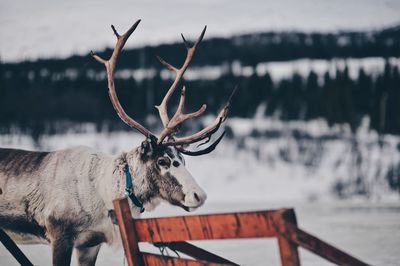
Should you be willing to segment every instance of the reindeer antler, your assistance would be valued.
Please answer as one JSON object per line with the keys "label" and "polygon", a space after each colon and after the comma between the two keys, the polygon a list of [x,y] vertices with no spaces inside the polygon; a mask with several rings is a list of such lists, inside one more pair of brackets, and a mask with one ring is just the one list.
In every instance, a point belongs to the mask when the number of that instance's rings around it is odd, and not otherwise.
{"label": "reindeer antler", "polygon": [[158,144],[162,143],[163,140],[169,135],[173,133],[175,128],[180,124],[186,120],[192,118],[199,116],[206,110],[206,105],[202,105],[202,107],[197,111],[193,113],[189,114],[183,114],[183,108],[185,100],[185,87],[183,87],[181,94],[180,102],[177,111],[170,122],[167,110],[167,105],[172,95],[176,89],[179,82],[183,76],[191,61],[195,53],[197,47],[202,40],[205,34],[207,26],[206,25],[198,38],[195,43],[191,46],[186,40],[182,33],[181,36],[185,45],[187,52],[186,58],[181,68],[177,68],[173,66],[157,55],[158,60],[165,66],[176,74],[174,82],[168,90],[162,101],[160,105],[155,107],[158,109],[160,117],[162,121],[164,128],[158,140]]}
{"label": "reindeer antler", "polygon": [[[210,125],[198,132],[192,135],[185,137],[177,137],[162,143],[165,145],[181,145],[179,146],[188,145],[208,138],[210,139],[213,134],[219,129],[221,125],[226,119],[228,115],[232,98],[236,92],[238,87],[235,87],[230,96],[227,102],[221,110],[218,115],[214,122],[210,124]],[[216,142],[217,142],[221,141],[218,138]]]}
{"label": "reindeer antler", "polygon": [[114,80],[114,75],[117,59],[127,40],[137,27],[141,20],[137,20],[124,35],[119,35],[114,26],[112,24],[111,27],[117,38],[117,42],[111,56],[108,60],[105,60],[96,54],[92,50],[90,55],[99,62],[105,65],[107,74],[109,94],[112,103],[114,108],[121,119],[127,124],[131,127],[137,129],[141,133],[147,137],[155,136],[151,132],[139,123],[126,114],[118,99],[116,92]]}
{"label": "reindeer antler", "polygon": [[[199,146],[210,141],[212,135],[216,132],[227,117],[230,105],[230,101],[236,90],[235,88],[228,101],[219,114],[214,122],[202,130],[190,136],[184,137],[174,137],[180,124],[189,119],[197,117],[204,113],[207,105],[203,104],[200,109],[193,113],[185,114],[183,112],[185,101],[186,86],[183,86],[178,107],[176,112],[170,120],[168,116],[167,105],[179,82],[183,76],[193,57],[197,47],[203,39],[206,29],[206,25],[200,35],[194,44],[190,45],[182,34],[182,38],[187,50],[186,58],[183,64],[179,69],[168,63],[160,57],[157,57],[161,63],[176,74],[175,80],[168,90],[161,103],[157,108],[164,128],[158,139],[154,134],[139,123],[126,114],[119,101],[116,92],[114,80],[114,75],[117,59],[127,40],[137,27],[141,20],[137,20],[125,34],[119,35],[114,26],[110,26],[117,38],[117,42],[110,58],[107,61],[91,51],[91,55],[99,62],[105,65],[107,73],[109,95],[114,108],[119,116],[125,123],[134,128],[147,137],[157,141],[157,145],[164,145],[175,146],[183,153],[190,155],[199,155],[211,152],[218,144],[224,135],[224,133],[213,143],[206,149],[199,151],[187,151],[182,147],[209,138],[206,142],[199,145]],[[166,137],[171,137],[165,141]]]}
{"label": "reindeer antler", "polygon": [[164,126],[164,130],[162,131],[158,140],[158,144],[171,145],[186,145],[200,141],[206,138],[210,138],[212,134],[216,132],[220,126],[222,122],[224,122],[227,116],[230,104],[230,100],[236,90],[236,87],[228,102],[221,111],[213,123],[199,132],[190,136],[181,138],[175,137],[165,142],[162,141],[168,136],[172,136],[177,131],[177,127],[186,120],[200,116],[206,110],[206,106],[204,103],[198,111],[188,114],[183,114],[183,108],[185,101],[185,96],[186,88],[184,85],[182,90],[179,104],[175,114],[170,121],[169,119],[167,109],[168,102],[189,65],[193,57],[197,47],[203,38],[207,27],[205,26],[199,37],[192,46],[186,41],[185,37],[181,34],[182,38],[187,50],[186,58],[181,68],[177,68],[173,66],[160,57],[158,55],[157,57],[161,63],[176,74],[175,79],[159,106],[156,106],[159,112],[160,117]]}

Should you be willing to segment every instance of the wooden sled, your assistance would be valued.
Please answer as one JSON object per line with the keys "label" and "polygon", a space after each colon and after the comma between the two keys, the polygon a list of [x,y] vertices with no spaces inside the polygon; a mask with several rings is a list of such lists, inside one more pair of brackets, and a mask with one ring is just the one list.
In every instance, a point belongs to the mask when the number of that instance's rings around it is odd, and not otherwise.
{"label": "wooden sled", "polygon": [[[283,209],[263,211],[219,214],[140,219],[133,219],[127,199],[117,199],[113,202],[127,261],[129,266],[160,265],[190,266],[211,265],[239,265],[231,261],[186,242],[192,240],[206,240],[252,238],[263,238],[276,237],[278,241],[281,264],[285,266],[296,266],[300,265],[298,250],[299,246],[308,250],[338,265],[369,265],[298,228],[294,209]],[[189,256],[194,259],[186,259],[140,252],[138,242],[148,242],[160,247],[166,247]]]}

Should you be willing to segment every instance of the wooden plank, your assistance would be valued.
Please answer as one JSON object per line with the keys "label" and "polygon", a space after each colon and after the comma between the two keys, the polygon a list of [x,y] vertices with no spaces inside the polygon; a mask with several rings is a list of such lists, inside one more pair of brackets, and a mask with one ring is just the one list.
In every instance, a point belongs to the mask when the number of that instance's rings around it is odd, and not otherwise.
{"label": "wooden plank", "polygon": [[138,246],[138,239],[135,230],[134,225],[134,221],[130,209],[129,204],[126,198],[121,199],[117,199],[113,201],[116,217],[117,219],[125,253],[127,260],[129,266],[145,266]]}
{"label": "wooden plank", "polygon": [[293,210],[284,209],[269,211],[189,216],[157,218],[132,220],[128,202],[124,200],[115,200],[114,204],[126,255],[130,266],[144,265],[144,261],[149,265],[218,265],[213,262],[205,262],[208,254],[216,255],[195,247],[196,250],[186,244],[178,243],[169,243],[181,249],[182,252],[202,260],[203,261],[183,260],[148,254],[142,257],[138,247],[138,242],[180,242],[188,240],[232,239],[239,238],[277,237],[283,266],[299,266],[300,262],[297,248],[300,246],[334,263],[341,265],[369,265],[315,237],[297,228],[296,218]]}
{"label": "wooden plank", "polygon": [[22,265],[27,266],[33,266],[33,265],[25,255],[19,248],[11,238],[1,229],[0,230],[0,240],[6,248],[18,262],[19,263]]}
{"label": "wooden plank", "polygon": [[212,262],[222,264],[226,264],[239,266],[235,263],[217,255],[205,250],[187,242],[169,242],[171,243],[167,243],[168,247],[172,249],[193,257],[194,259]]}
{"label": "wooden plank", "polygon": [[271,237],[276,236],[275,230],[272,226],[270,216],[276,211],[266,211],[262,212],[234,213],[209,215],[187,216],[155,218],[135,220],[135,228],[139,241],[148,242],[173,242],[191,240],[226,239],[243,238],[248,238]]}
{"label": "wooden plank", "polygon": [[[292,242],[288,239],[281,235],[278,235],[278,242],[281,261],[282,266],[300,266],[300,262],[298,250],[298,245]],[[278,222],[279,226],[284,226],[285,222],[293,224],[295,227],[297,224],[297,222],[294,210],[292,209],[286,209],[288,210],[277,211],[277,217],[275,221]]]}
{"label": "wooden plank", "polygon": [[279,228],[279,232],[280,234],[294,243],[336,264],[341,265],[364,266],[368,266],[368,264],[356,258],[321,240],[311,235],[291,224],[286,221],[284,227]]}
{"label": "wooden plank", "polygon": [[231,265],[229,264],[219,264],[217,263],[198,260],[197,261],[188,259],[179,258],[164,256],[147,253],[143,252],[142,254],[145,265],[150,266],[204,266],[212,266]]}

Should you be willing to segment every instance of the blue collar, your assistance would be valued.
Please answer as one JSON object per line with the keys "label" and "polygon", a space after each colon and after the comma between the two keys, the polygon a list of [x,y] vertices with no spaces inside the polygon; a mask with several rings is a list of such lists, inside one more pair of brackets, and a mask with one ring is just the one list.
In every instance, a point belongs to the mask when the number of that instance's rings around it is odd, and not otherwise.
{"label": "blue collar", "polygon": [[145,209],[142,202],[139,200],[133,192],[132,176],[131,175],[128,164],[126,164],[125,169],[126,184],[125,191],[125,195],[130,198],[130,199],[134,205],[140,208],[140,212],[143,213]]}

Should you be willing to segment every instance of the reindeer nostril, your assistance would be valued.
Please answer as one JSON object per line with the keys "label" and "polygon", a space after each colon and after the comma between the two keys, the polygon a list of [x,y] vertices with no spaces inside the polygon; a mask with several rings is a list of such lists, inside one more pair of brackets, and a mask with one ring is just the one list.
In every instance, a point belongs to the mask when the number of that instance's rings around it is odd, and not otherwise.
{"label": "reindeer nostril", "polygon": [[200,202],[201,201],[198,195],[196,195],[198,194],[194,192],[194,197],[196,200],[196,201]]}

